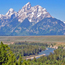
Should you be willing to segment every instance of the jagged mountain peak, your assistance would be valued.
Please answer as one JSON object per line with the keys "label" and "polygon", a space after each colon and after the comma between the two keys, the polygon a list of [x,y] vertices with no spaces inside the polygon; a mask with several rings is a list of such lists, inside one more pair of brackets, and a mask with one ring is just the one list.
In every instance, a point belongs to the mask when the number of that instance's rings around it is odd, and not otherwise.
{"label": "jagged mountain peak", "polygon": [[30,9],[31,7],[31,5],[29,1],[27,4],[22,7],[22,10],[23,8],[25,12],[26,11]]}
{"label": "jagged mountain peak", "polygon": [[47,13],[47,11],[46,8],[41,7],[43,6],[37,5],[32,8],[36,9],[36,11],[41,12],[42,12],[46,11]]}
{"label": "jagged mountain peak", "polygon": [[6,15],[10,15],[14,13],[15,12],[13,8],[10,8],[6,14]]}
{"label": "jagged mountain peak", "polygon": [[17,21],[22,22],[25,18],[29,18],[27,19],[31,22],[36,22],[34,23],[38,22],[44,18],[51,17],[51,16],[47,11],[47,10],[39,5],[38,5],[31,7],[31,5],[29,1],[27,4],[23,6],[21,10],[18,11],[18,18],[19,20]]}
{"label": "jagged mountain peak", "polygon": [[2,19],[9,19],[15,17],[13,18],[17,17],[19,22],[24,22],[22,21],[26,18],[29,18],[27,19],[31,22],[35,22],[36,23],[45,18],[53,17],[47,12],[47,10],[46,9],[39,5],[38,5],[31,7],[31,3],[29,2],[23,6],[22,9],[21,9],[17,12],[15,12],[13,8],[10,8],[8,12],[7,11],[6,15],[2,16],[1,14],[0,17]]}
{"label": "jagged mountain peak", "polygon": [[13,8],[10,8],[6,14],[5,16],[8,20],[9,17],[10,19],[13,14],[15,18],[16,17],[18,16],[17,12],[15,12]]}
{"label": "jagged mountain peak", "polygon": [[12,8],[10,8],[9,11],[12,12],[15,10]]}
{"label": "jagged mountain peak", "polygon": [[29,2],[25,5],[31,5],[31,3]]}

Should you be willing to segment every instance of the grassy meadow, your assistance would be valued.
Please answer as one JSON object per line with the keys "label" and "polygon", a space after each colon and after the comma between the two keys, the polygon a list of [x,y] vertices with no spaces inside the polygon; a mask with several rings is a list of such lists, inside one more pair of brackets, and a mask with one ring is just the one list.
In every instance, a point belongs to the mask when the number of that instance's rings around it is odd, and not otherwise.
{"label": "grassy meadow", "polygon": [[0,36],[0,41],[3,41],[5,45],[6,44],[11,44],[9,43],[13,44],[15,42],[26,42],[24,41],[30,42],[34,42],[47,43],[59,43],[57,45],[61,44],[65,44],[65,36]]}

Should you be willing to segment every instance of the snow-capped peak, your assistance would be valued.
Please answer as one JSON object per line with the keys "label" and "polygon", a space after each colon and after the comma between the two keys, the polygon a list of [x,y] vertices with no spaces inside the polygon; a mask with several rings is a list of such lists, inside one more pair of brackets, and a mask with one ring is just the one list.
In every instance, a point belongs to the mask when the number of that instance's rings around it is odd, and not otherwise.
{"label": "snow-capped peak", "polygon": [[10,15],[14,13],[14,9],[10,8],[8,12],[7,11],[6,15]]}
{"label": "snow-capped peak", "polygon": [[51,17],[51,15],[47,12],[45,8],[44,8],[39,5],[35,5],[37,6],[31,7],[31,5],[29,1],[27,4],[23,6],[21,10],[18,11],[18,18],[19,20],[17,21],[22,22],[25,18],[29,18],[27,19],[31,22],[38,22],[44,18]]}
{"label": "snow-capped peak", "polygon": [[29,1],[26,5],[31,5]]}
{"label": "snow-capped peak", "polygon": [[46,11],[47,10],[39,5],[35,5],[37,6],[31,7],[31,5],[29,1],[27,4],[22,7],[22,9],[21,9],[17,12],[14,11],[14,9],[10,8],[8,12],[7,11],[6,15],[2,16],[1,14],[0,17],[1,18],[3,18],[8,19],[17,17],[19,22],[24,22],[22,21],[26,18],[29,18],[27,19],[31,22],[38,22],[43,19],[49,17],[53,17]]}
{"label": "snow-capped peak", "polygon": [[31,5],[29,1],[27,4],[22,7],[23,10],[24,8],[24,12],[30,9],[31,7]]}
{"label": "snow-capped peak", "polygon": [[15,12],[13,8],[10,8],[6,14],[5,15],[6,20],[7,19],[11,18],[12,14],[15,18],[16,17],[18,16],[17,12]]}
{"label": "snow-capped peak", "polygon": [[14,12],[14,9],[12,8],[9,9],[10,12]]}

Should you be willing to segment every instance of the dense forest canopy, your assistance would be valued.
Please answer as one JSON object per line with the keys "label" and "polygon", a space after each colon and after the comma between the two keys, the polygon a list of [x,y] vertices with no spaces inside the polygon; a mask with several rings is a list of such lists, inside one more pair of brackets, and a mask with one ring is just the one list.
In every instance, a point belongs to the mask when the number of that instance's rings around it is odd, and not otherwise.
{"label": "dense forest canopy", "polygon": [[21,55],[19,55],[18,61],[16,58],[15,54],[13,53],[8,45],[4,44],[1,42],[0,45],[0,65],[65,65],[65,46],[59,46],[58,49],[54,50],[54,54],[50,53],[50,55],[41,57],[38,59],[36,59],[35,56],[33,60],[30,59],[28,60],[23,59]]}
{"label": "dense forest canopy", "polygon": [[11,43],[9,46],[11,48],[11,52],[12,50],[13,52],[17,58],[18,60],[19,56],[19,55],[24,56],[36,55],[40,52],[46,49],[45,47],[48,47],[48,44],[46,44],[40,43],[42,44],[38,43],[33,43],[23,42],[19,42],[12,45]]}

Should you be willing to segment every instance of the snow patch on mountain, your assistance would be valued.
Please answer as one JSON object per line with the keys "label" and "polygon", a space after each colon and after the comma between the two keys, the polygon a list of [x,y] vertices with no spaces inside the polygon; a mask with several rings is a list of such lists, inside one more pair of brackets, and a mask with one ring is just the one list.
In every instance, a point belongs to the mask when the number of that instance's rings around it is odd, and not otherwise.
{"label": "snow patch on mountain", "polygon": [[65,24],[65,21],[64,22]]}
{"label": "snow patch on mountain", "polygon": [[2,18],[2,14],[0,14],[0,18]]}

